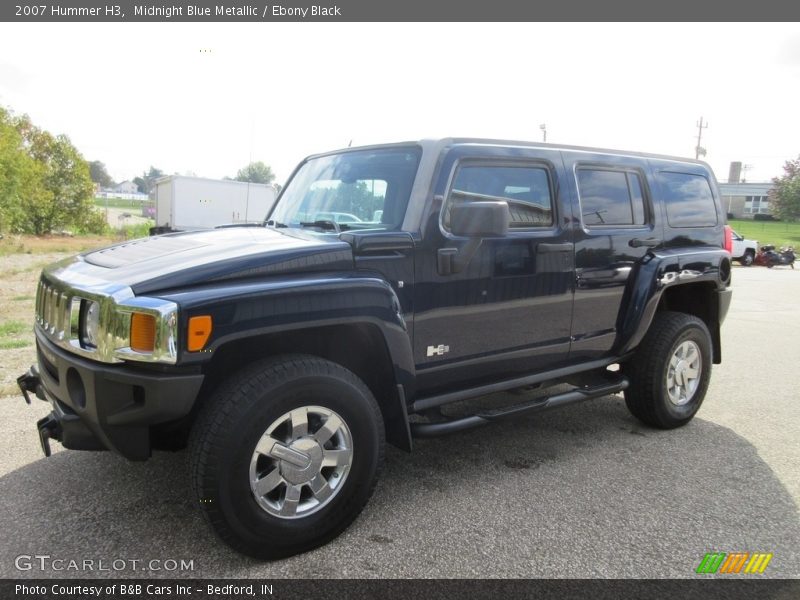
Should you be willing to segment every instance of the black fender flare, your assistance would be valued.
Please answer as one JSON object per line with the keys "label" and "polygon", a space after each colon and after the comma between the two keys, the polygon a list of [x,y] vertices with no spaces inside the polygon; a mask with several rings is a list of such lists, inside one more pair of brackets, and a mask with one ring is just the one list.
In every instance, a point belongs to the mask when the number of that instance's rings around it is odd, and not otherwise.
{"label": "black fender flare", "polygon": [[187,352],[185,343],[179,340],[179,363],[183,365],[202,364],[213,360],[215,354],[228,344],[276,334],[290,335],[294,332],[312,332],[319,328],[368,325],[379,332],[390,360],[394,382],[389,382],[397,397],[386,404],[387,440],[409,451],[411,446],[406,399],[414,397],[416,375],[410,331],[397,294],[388,282],[372,274],[345,272],[306,275],[256,281],[237,281],[172,292],[158,296],[178,303],[179,309],[178,337],[185,336],[191,316],[208,315],[212,316],[213,332],[205,348],[198,352]]}
{"label": "black fender flare", "polygon": [[704,284],[716,292],[717,302],[709,308],[715,337],[715,344],[718,348],[719,326],[724,319],[730,302],[731,257],[729,253],[720,248],[699,247],[690,249],[655,250],[648,253],[634,265],[628,280],[617,322],[617,334],[613,352],[618,356],[625,356],[638,345],[648,330],[663,296],[668,289],[680,286]]}

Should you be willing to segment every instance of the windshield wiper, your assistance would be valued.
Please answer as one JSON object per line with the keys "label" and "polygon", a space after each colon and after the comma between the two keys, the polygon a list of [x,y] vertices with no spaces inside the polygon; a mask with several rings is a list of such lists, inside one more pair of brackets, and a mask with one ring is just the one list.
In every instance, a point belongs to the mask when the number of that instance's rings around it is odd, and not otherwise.
{"label": "windshield wiper", "polygon": [[326,219],[320,219],[315,221],[307,222],[300,222],[299,225],[303,227],[317,227],[321,229],[330,231],[334,231],[338,233],[342,231],[342,229],[350,229],[346,224],[339,224],[332,220]]}
{"label": "windshield wiper", "polygon": [[269,226],[277,228],[286,228],[290,227],[287,224],[283,223],[273,220],[268,220],[266,223],[267,226]]}

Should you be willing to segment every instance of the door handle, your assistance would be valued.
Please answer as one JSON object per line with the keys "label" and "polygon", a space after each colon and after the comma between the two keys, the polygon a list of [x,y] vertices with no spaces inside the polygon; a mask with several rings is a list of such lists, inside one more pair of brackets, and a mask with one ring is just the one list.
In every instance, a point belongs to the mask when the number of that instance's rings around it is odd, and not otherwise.
{"label": "door handle", "polygon": [[573,250],[573,243],[539,243],[536,248],[539,253],[570,252]]}
{"label": "door handle", "polygon": [[643,247],[655,247],[661,244],[662,240],[658,238],[648,238],[642,239],[638,238],[634,238],[629,241],[629,246],[634,248]]}

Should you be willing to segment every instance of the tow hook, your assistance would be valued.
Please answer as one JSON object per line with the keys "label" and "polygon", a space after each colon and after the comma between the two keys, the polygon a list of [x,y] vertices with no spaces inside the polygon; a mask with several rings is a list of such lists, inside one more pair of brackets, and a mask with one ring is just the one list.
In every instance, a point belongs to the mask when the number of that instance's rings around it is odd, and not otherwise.
{"label": "tow hook", "polygon": [[37,427],[41,446],[45,457],[51,457],[51,450],[49,440],[52,439],[60,440],[61,436],[61,426],[59,422],[52,413],[51,414],[41,419],[37,423]]}
{"label": "tow hook", "polygon": [[35,367],[31,367],[25,374],[17,378],[17,383],[27,404],[31,405],[31,399],[28,392],[32,392],[38,396],[39,398],[41,393],[38,388],[41,386],[41,381],[38,372]]}

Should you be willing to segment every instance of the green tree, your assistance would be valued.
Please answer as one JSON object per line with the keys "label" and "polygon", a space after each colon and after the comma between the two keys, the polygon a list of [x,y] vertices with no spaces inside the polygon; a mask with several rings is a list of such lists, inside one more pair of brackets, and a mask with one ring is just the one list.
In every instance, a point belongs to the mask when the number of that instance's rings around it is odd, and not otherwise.
{"label": "green tree", "polygon": [[18,225],[23,213],[23,199],[29,197],[33,192],[36,167],[35,161],[28,154],[24,146],[23,139],[16,127],[16,122],[12,114],[0,106],[0,231],[19,231]]}
{"label": "green tree", "polygon": [[140,192],[148,195],[154,187],[156,180],[164,175],[164,172],[160,169],[156,168],[151,165],[149,171],[144,172],[141,177],[137,177],[132,180],[137,185]]}
{"label": "green tree", "polygon": [[27,116],[15,116],[8,111],[2,109],[0,120],[2,129],[0,157],[0,212],[2,216],[2,227],[21,232],[41,235],[57,229],[70,228],[90,232],[100,232],[104,227],[104,220],[94,208],[93,199],[93,185],[90,177],[88,164],[65,135],[55,136],[34,126]]}
{"label": "green tree", "polygon": [[245,182],[269,184],[276,178],[270,167],[260,160],[256,162],[252,162],[238,171],[235,180]]}
{"label": "green tree", "polygon": [[100,161],[89,161],[90,176],[92,181],[103,187],[110,187],[114,185],[114,181],[107,172],[105,164]]}
{"label": "green tree", "polygon": [[796,220],[800,219],[800,156],[796,159],[787,161],[784,165],[784,176],[773,178],[774,187],[770,190],[769,194],[771,207],[774,214],[783,219],[790,220]]}
{"label": "green tree", "polygon": [[375,211],[383,208],[384,200],[383,196],[375,196],[368,187],[366,181],[359,180],[352,183],[342,183],[337,189],[337,204],[342,212],[348,212],[357,216],[363,220],[368,221],[372,220]]}
{"label": "green tree", "polygon": [[95,231],[99,222],[91,217],[95,212],[93,200],[94,187],[90,175],[89,166],[65,134],[54,136],[48,132],[36,128],[28,121],[23,128],[30,153],[38,164],[39,183],[37,193],[27,201],[23,222],[28,225],[24,228],[30,232],[39,235],[61,228],[74,227],[83,231]]}

